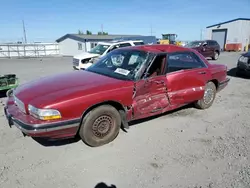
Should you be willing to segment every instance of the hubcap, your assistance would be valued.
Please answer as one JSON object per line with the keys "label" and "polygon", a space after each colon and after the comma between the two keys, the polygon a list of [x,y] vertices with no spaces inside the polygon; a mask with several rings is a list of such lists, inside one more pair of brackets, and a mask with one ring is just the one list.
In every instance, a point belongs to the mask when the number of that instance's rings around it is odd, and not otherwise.
{"label": "hubcap", "polygon": [[106,136],[110,131],[113,126],[114,122],[112,118],[113,117],[111,117],[107,115],[101,115],[103,116],[99,116],[94,122],[92,128],[92,132],[93,130],[94,135],[100,138],[102,138]]}
{"label": "hubcap", "polygon": [[205,104],[210,104],[212,101],[214,96],[214,92],[213,89],[209,88],[207,90],[206,88],[204,95],[203,100]]}
{"label": "hubcap", "polygon": [[215,59],[219,58],[218,57],[218,53],[216,51],[215,53]]}

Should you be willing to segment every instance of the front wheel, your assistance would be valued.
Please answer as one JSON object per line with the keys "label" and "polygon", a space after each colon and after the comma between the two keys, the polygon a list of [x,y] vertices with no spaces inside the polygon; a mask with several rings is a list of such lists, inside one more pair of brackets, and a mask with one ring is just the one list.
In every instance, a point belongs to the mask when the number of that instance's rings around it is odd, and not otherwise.
{"label": "front wheel", "polygon": [[96,147],[104,145],[112,141],[116,138],[119,133],[120,128],[121,124],[121,118],[119,113],[113,106],[109,105],[102,105],[90,111],[83,119],[79,132],[79,134],[84,143],[92,147]]}
{"label": "front wheel", "polygon": [[212,82],[208,82],[205,87],[204,95],[202,99],[198,100],[195,104],[195,108],[196,107],[199,109],[206,109],[210,107],[212,105],[216,95],[216,87],[214,83]]}

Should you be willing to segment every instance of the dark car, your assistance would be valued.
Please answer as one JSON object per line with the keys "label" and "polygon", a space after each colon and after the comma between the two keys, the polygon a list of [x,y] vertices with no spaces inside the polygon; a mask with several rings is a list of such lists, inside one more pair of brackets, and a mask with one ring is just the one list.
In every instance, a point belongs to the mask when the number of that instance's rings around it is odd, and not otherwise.
{"label": "dark car", "polygon": [[196,50],[200,53],[205,57],[209,57],[213,59],[213,60],[217,60],[220,54],[221,49],[220,46],[217,41],[213,40],[202,40],[200,41],[193,41],[187,44],[185,47],[191,48]]}
{"label": "dark car", "polygon": [[250,75],[250,51],[249,51],[245,53],[240,56],[237,63],[237,67],[236,74],[237,76],[246,75]]}

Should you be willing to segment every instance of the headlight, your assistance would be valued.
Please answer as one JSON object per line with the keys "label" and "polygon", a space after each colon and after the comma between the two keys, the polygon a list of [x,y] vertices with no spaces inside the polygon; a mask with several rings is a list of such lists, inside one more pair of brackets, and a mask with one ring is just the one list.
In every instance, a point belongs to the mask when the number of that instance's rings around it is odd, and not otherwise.
{"label": "headlight", "polygon": [[241,56],[239,59],[240,62],[247,63],[248,61],[248,57]]}
{"label": "headlight", "polygon": [[28,105],[28,109],[30,114],[35,117],[41,120],[49,120],[60,119],[61,117],[61,115],[59,111],[58,110],[50,109],[39,109],[31,105]]}

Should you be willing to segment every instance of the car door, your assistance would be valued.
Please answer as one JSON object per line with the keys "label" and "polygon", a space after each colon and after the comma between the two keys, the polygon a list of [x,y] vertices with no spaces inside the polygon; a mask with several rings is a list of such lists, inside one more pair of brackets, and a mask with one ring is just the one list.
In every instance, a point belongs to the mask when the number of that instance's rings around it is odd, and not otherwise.
{"label": "car door", "polygon": [[208,42],[205,41],[205,42],[201,44],[200,49],[200,53],[205,57],[209,57],[210,56],[209,53],[210,53],[209,50]]}
{"label": "car door", "polygon": [[207,57],[213,57],[214,56],[215,46],[213,42],[212,41],[208,41],[207,50]]}
{"label": "car door", "polygon": [[207,68],[207,65],[193,52],[184,51],[182,52],[177,52],[168,54],[167,63],[167,78],[168,94],[171,105],[177,105],[186,104],[198,100],[202,98],[204,94],[204,89],[207,82],[211,77],[211,75]]}
{"label": "car door", "polygon": [[[154,115],[159,114],[161,113],[163,109],[167,108],[169,106],[169,102],[167,94],[167,88],[166,81],[167,81],[165,73],[166,63],[166,54],[161,54],[156,57],[153,61],[149,67],[145,72],[143,79],[139,80],[135,83],[135,93],[133,97],[133,103],[134,119],[137,119],[145,117]],[[159,71],[157,73],[157,70],[161,70]]]}

